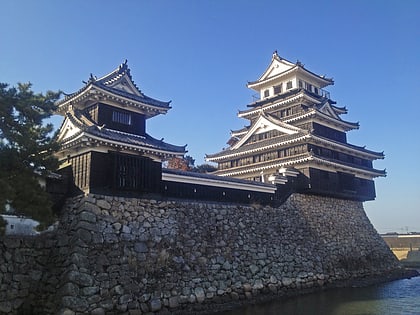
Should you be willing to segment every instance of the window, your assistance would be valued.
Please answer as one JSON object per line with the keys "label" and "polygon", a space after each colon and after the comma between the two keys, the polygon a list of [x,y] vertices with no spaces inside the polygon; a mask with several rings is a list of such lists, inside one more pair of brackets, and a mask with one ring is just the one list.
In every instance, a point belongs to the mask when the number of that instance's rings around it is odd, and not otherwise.
{"label": "window", "polygon": [[268,89],[264,91],[264,95],[265,99],[267,97],[269,97],[269,90]]}
{"label": "window", "polygon": [[282,84],[278,85],[273,87],[274,91],[274,94],[280,94],[282,91]]}
{"label": "window", "polygon": [[286,85],[286,89],[291,89],[293,85],[292,86],[292,81],[288,81]]}
{"label": "window", "polygon": [[303,83],[300,79],[299,82],[299,88],[303,88]]}
{"label": "window", "polygon": [[317,87],[314,87],[314,93],[319,94],[319,92]]}
{"label": "window", "polygon": [[311,92],[312,92],[312,85],[308,83],[306,83],[306,89]]}
{"label": "window", "polygon": [[118,111],[113,111],[112,116],[112,121],[118,123],[126,125],[131,125],[131,114]]}

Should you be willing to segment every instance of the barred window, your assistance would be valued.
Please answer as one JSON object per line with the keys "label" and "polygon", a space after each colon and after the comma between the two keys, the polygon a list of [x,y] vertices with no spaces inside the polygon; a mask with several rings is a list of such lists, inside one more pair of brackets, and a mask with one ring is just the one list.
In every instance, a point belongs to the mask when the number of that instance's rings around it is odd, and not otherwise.
{"label": "barred window", "polygon": [[112,116],[112,121],[115,122],[126,125],[131,125],[131,114],[118,111],[113,111]]}

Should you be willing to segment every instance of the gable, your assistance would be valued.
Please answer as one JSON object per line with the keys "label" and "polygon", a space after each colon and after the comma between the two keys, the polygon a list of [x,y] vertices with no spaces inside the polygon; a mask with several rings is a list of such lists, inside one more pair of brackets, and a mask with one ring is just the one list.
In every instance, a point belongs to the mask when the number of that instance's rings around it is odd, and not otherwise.
{"label": "gable", "polygon": [[265,72],[262,75],[258,81],[263,81],[269,78],[274,77],[295,67],[295,64],[288,62],[285,60],[278,57],[277,58],[273,58],[269,66]]}
{"label": "gable", "polygon": [[114,89],[122,91],[126,93],[133,94],[138,96],[142,96],[142,95],[126,72],[125,74],[116,80],[112,82],[106,82],[105,85]]}
{"label": "gable", "polygon": [[80,133],[81,129],[74,124],[68,117],[66,117],[61,127],[57,137],[57,141],[62,142],[66,141],[66,140],[71,138]]}
{"label": "gable", "polygon": [[319,111],[325,114],[338,120],[342,120],[341,119],[337,114],[330,104],[328,103],[330,102],[325,102],[319,109]]}
{"label": "gable", "polygon": [[251,136],[256,135],[273,130],[278,130],[281,134],[285,134],[289,135],[298,133],[300,129],[296,127],[280,122],[276,122],[269,120],[265,115],[261,115],[258,119],[249,130],[242,138],[242,139],[235,144],[231,149],[237,149],[243,145],[246,144],[247,140],[251,138]]}

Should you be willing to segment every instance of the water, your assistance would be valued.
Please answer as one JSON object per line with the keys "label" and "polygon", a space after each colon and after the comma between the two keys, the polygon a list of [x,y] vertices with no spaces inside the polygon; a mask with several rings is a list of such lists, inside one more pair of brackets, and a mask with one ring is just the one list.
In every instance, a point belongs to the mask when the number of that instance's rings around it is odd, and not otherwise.
{"label": "water", "polygon": [[335,289],[287,299],[282,301],[275,301],[264,304],[248,306],[244,308],[232,311],[219,313],[222,315],[420,315],[420,276],[415,278],[399,280],[388,283],[362,288],[347,288]]}

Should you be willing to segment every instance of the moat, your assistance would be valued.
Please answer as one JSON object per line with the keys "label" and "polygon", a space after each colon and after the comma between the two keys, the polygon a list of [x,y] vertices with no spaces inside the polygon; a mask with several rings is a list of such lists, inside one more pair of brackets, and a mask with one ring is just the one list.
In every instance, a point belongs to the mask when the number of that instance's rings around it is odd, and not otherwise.
{"label": "moat", "polygon": [[345,288],[328,290],[295,297],[279,301],[275,301],[258,305],[253,305],[232,311],[217,313],[219,315],[294,315],[298,314],[301,315],[319,314],[328,315],[392,315],[396,314],[415,315],[420,314],[420,277],[413,277],[415,278],[397,280],[392,282],[361,288]]}

